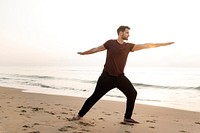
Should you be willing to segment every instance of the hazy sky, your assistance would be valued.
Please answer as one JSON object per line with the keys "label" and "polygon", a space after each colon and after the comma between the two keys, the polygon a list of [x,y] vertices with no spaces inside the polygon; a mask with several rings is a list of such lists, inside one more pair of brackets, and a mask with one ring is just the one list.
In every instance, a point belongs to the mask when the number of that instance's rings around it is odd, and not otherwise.
{"label": "hazy sky", "polygon": [[133,43],[140,44],[150,42],[161,42],[174,41],[175,45],[160,48],[144,50],[132,53],[130,53],[128,61],[128,66],[178,66],[187,67],[189,66],[200,67],[200,41],[199,37],[200,33],[200,23],[199,14],[200,10],[198,0],[122,0],[48,0],[0,0],[0,65],[61,65],[70,66],[74,65],[89,66],[103,65],[104,64],[106,52],[97,53],[92,55],[83,56],[77,55],[77,51],[84,51],[102,44],[109,39],[113,39],[117,38],[116,29],[121,25],[127,25],[131,27],[130,36],[128,41]]}

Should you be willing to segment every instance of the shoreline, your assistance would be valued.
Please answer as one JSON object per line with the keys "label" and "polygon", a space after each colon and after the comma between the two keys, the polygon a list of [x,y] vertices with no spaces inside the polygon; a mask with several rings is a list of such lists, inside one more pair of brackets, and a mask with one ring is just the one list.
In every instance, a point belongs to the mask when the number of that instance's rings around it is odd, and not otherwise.
{"label": "shoreline", "polygon": [[53,133],[66,132],[96,132],[108,132],[113,133],[120,132],[137,132],[141,133],[146,132],[151,133],[176,133],[180,132],[189,133],[198,133],[200,130],[200,112],[187,111],[183,110],[169,108],[163,107],[139,104],[135,104],[135,109],[132,117],[140,122],[142,124],[136,124],[133,126],[123,125],[119,124],[123,119],[124,112],[125,108],[125,102],[114,101],[106,100],[101,100],[95,104],[91,110],[86,114],[82,120],[78,121],[69,121],[79,110],[86,99],[85,98],[77,97],[52,95],[37,93],[31,93],[23,92],[22,93],[23,89],[19,89],[4,87],[0,87],[0,113],[1,111],[0,120],[0,132],[2,133],[17,132],[15,133],[35,132],[39,133],[44,132]]}
{"label": "shoreline", "polygon": [[[89,95],[83,92],[84,93],[83,95],[77,94],[76,95],[73,93],[67,94],[65,93],[67,92],[63,91],[58,92],[60,91],[50,90],[42,90],[38,91],[38,89],[34,90],[36,89],[26,89],[26,87],[23,87],[19,88],[21,87],[5,86],[0,86],[1,89],[1,87],[5,88],[9,88],[21,90],[22,92],[27,93],[42,94],[47,95],[64,96],[74,97],[83,98],[88,98],[92,93],[92,91]],[[192,108],[187,108],[190,106],[185,107],[182,105],[177,105],[162,103],[164,104],[160,103],[155,103],[150,101],[146,101],[146,102],[142,100],[142,102],[140,99],[136,99],[136,104],[139,104],[152,106],[168,108],[173,109],[188,111],[195,112],[200,112],[199,108],[196,108],[196,106]],[[100,99],[103,100],[117,102],[125,102],[126,100],[126,99],[124,96],[123,98],[111,97],[104,95],[106,96],[104,96]],[[178,107],[175,107],[176,106]]]}

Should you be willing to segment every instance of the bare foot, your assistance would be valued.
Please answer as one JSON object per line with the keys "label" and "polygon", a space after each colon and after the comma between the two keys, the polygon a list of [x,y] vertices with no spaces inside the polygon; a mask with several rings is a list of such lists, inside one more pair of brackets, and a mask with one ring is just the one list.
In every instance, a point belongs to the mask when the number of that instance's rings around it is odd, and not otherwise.
{"label": "bare foot", "polygon": [[82,117],[78,115],[74,116],[73,117],[71,120],[80,120]]}

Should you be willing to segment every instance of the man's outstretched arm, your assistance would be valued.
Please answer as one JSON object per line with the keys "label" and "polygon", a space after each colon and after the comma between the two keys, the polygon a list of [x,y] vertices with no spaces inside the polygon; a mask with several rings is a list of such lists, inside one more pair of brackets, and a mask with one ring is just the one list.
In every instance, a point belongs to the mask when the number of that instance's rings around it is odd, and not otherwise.
{"label": "man's outstretched arm", "polygon": [[133,47],[132,51],[136,51],[144,49],[152,48],[156,48],[157,47],[170,45],[174,43],[175,42],[169,42],[165,43],[149,43],[141,44],[137,44]]}
{"label": "man's outstretched arm", "polygon": [[102,46],[99,46],[95,48],[93,48],[89,50],[82,52],[78,52],[78,54],[83,55],[91,54],[96,53],[102,51],[106,49],[104,46],[105,45],[100,45]]}

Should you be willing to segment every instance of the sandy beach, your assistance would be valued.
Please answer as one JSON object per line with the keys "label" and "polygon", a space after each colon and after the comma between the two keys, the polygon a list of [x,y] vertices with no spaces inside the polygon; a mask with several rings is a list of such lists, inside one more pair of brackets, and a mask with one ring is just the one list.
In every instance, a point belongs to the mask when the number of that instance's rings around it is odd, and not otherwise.
{"label": "sandy beach", "polygon": [[77,113],[84,102],[85,98],[74,97],[66,96],[60,96],[50,95],[31,93],[24,93],[19,89],[8,88],[4,87],[0,87],[0,133],[59,133],[63,132],[74,133],[87,133],[85,132],[98,133],[96,132],[103,133],[200,133],[200,112],[195,112],[180,110],[146,105],[136,104],[133,117],[136,120],[140,122],[140,124],[130,125],[124,125],[119,123],[123,120],[123,118],[125,107],[125,102],[120,102],[100,100],[88,113],[84,118],[78,121],[71,121],[71,118]]}

